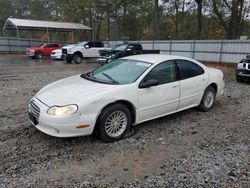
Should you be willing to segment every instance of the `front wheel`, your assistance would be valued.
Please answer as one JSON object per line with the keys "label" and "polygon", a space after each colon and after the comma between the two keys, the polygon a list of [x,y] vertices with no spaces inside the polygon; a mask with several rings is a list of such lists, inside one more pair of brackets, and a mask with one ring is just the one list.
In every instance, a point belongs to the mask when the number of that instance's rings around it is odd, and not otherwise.
{"label": "front wheel", "polygon": [[210,86],[209,85],[205,91],[199,106],[197,107],[202,111],[206,112],[208,111],[213,107],[215,100],[215,95],[216,97],[215,93],[216,93],[214,88]]}
{"label": "front wheel", "polygon": [[132,122],[131,113],[128,108],[124,105],[119,103],[112,105],[104,109],[100,116],[98,120],[97,127],[98,135],[100,139],[106,142],[113,142],[119,140],[123,138],[130,127]]}
{"label": "front wheel", "polygon": [[72,62],[72,58],[67,56],[66,55],[66,59],[65,57],[67,63],[71,64]]}
{"label": "front wheel", "polygon": [[82,56],[78,54],[74,54],[73,58],[73,62],[76,64],[80,64],[82,60]]}
{"label": "front wheel", "polygon": [[238,82],[243,82],[243,79],[238,76],[236,76],[237,83]]}
{"label": "front wheel", "polygon": [[43,57],[43,53],[39,52],[38,51],[35,55],[35,58],[38,59],[42,59]]}

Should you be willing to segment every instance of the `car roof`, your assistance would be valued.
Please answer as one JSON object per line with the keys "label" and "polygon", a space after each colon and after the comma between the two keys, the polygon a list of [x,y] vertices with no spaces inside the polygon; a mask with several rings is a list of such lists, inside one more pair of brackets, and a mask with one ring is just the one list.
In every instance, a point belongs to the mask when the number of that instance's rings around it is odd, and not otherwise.
{"label": "car roof", "polygon": [[128,56],[121,59],[129,59],[141,61],[148,62],[153,64],[157,64],[165,61],[176,59],[180,59],[192,61],[198,63],[200,63],[195,60],[187,57],[171,55],[155,54],[140,54],[142,55],[138,55]]}

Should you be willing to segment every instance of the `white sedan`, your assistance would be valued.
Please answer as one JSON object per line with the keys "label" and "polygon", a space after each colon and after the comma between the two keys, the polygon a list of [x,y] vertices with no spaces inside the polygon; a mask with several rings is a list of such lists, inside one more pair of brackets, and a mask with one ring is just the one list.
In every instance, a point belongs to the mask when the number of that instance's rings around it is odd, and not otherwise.
{"label": "white sedan", "polygon": [[216,96],[223,94],[224,83],[222,71],[214,68],[209,68],[193,59],[179,56],[159,55],[141,55],[131,56],[119,59],[98,68],[90,72],[69,77],[50,84],[41,89],[31,100],[29,104],[29,113],[32,124],[41,131],[49,135],[59,137],[70,137],[88,135],[95,133],[102,141],[110,142],[118,140],[124,137],[130,126],[190,108],[194,107],[198,107],[203,111],[209,111],[213,106]]}
{"label": "white sedan", "polygon": [[[59,60],[64,60],[65,58],[65,57],[62,53],[62,48],[59,49],[53,50],[50,56],[52,58],[50,59]],[[74,44],[70,45],[67,45],[63,47],[64,49],[68,49],[74,46]]]}

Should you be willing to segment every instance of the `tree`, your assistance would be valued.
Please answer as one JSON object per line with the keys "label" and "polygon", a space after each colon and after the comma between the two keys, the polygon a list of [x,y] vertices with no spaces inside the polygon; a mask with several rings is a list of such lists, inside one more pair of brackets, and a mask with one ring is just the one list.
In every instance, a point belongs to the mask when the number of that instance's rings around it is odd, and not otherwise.
{"label": "tree", "polygon": [[197,39],[200,39],[201,38],[202,22],[202,9],[203,1],[201,0],[195,0],[195,1],[197,5],[197,18],[196,33]]}
{"label": "tree", "polygon": [[244,4],[244,0],[219,0],[221,1],[216,0],[212,0],[212,3],[214,12],[218,19],[220,23],[224,28],[227,34],[227,38],[230,39],[235,39],[239,38],[240,34],[241,27],[241,23],[243,19],[242,15],[243,13]]}

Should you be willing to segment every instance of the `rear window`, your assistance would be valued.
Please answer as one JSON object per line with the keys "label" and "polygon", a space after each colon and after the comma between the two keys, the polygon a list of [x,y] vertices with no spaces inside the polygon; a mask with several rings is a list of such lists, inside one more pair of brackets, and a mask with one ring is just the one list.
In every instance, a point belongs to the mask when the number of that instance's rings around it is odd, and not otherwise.
{"label": "rear window", "polygon": [[204,73],[203,67],[202,69],[199,65],[198,65],[190,61],[184,60],[176,60],[180,75],[180,80],[182,80],[198,76]]}

